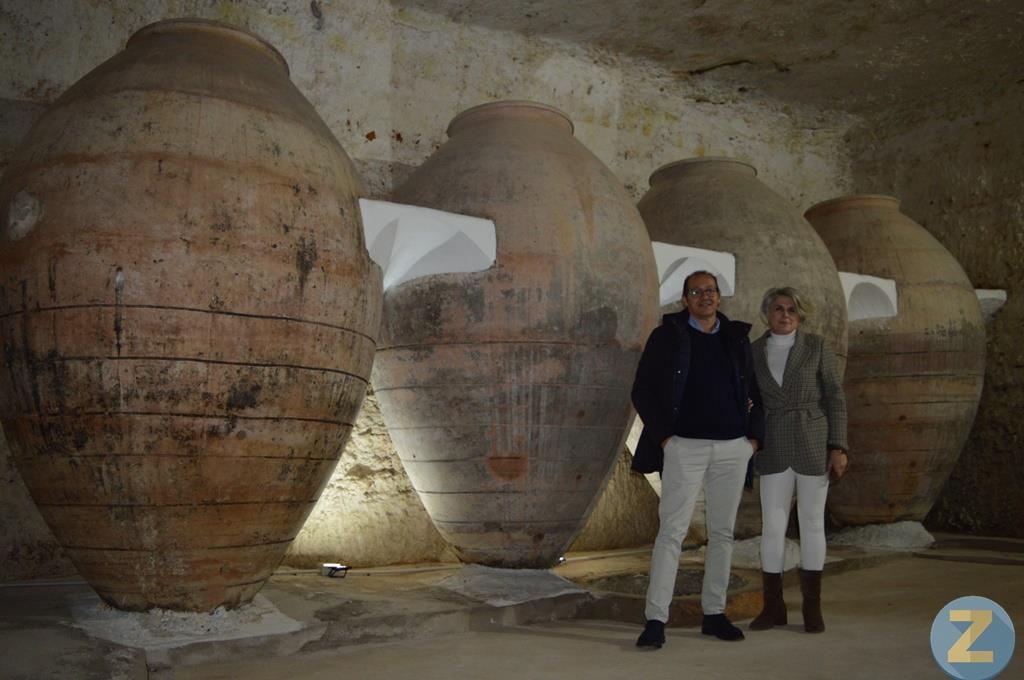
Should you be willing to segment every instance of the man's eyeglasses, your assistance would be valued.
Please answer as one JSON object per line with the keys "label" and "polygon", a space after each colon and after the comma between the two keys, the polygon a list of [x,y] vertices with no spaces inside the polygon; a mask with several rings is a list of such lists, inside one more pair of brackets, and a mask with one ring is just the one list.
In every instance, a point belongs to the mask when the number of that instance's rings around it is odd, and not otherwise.
{"label": "man's eyeglasses", "polygon": [[708,288],[693,288],[686,290],[686,296],[693,298],[698,298],[707,295],[714,297],[719,294],[719,289],[714,287],[710,287]]}

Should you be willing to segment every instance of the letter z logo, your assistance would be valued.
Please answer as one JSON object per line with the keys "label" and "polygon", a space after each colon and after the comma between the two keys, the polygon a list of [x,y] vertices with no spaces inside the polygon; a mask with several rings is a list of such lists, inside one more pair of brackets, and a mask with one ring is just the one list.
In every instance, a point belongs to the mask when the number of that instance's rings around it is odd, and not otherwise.
{"label": "letter z logo", "polygon": [[1013,655],[1016,636],[1012,622],[1006,611],[997,603],[987,598],[978,596],[964,596],[949,602],[937,613],[932,623],[930,639],[932,653],[936,662],[947,675],[958,680],[993,680],[1005,670]]}
{"label": "letter z logo", "polygon": [[973,644],[992,623],[992,610],[949,610],[949,620],[955,622],[970,622],[971,624],[949,649],[947,655],[947,662],[952,663],[992,663],[995,657],[992,650],[970,650]]}

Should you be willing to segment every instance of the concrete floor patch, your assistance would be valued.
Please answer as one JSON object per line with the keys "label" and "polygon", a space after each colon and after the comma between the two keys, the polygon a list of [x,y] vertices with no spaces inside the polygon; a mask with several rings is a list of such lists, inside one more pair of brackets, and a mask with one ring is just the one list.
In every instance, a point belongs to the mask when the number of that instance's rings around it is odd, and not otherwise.
{"label": "concrete floor patch", "polygon": [[501,569],[468,564],[457,573],[439,582],[438,586],[497,607],[513,605],[544,598],[551,598],[566,594],[581,594],[587,592],[577,585],[547,570],[515,569]]}
{"label": "concrete floor patch", "polygon": [[94,593],[79,593],[74,596],[76,601],[71,604],[74,625],[92,637],[104,639],[123,645],[151,650],[173,648],[195,643],[289,633],[302,629],[304,624],[285,616],[264,595],[257,595],[251,603],[232,610],[219,607],[209,613],[189,612],[178,612],[155,608],[145,612],[128,612],[117,610],[104,603]]}

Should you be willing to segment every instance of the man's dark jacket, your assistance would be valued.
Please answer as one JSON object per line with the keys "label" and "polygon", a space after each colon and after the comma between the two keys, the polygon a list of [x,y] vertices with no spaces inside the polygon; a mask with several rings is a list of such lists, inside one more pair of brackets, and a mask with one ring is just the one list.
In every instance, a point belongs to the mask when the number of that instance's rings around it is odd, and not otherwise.
{"label": "man's dark jacket", "polygon": [[[664,315],[661,325],[651,333],[639,363],[632,391],[632,402],[644,425],[632,464],[634,470],[642,473],[661,472],[663,467],[663,450],[660,443],[674,434],[677,419],[685,390],[691,356],[691,342],[688,330],[689,312],[685,309],[681,312]],[[744,415],[746,422],[746,437],[764,442],[764,415],[760,394],[755,377],[749,338],[750,324],[730,320],[719,311],[719,331],[732,363],[734,384],[737,397],[736,408]],[[748,413],[748,399],[754,403]]]}

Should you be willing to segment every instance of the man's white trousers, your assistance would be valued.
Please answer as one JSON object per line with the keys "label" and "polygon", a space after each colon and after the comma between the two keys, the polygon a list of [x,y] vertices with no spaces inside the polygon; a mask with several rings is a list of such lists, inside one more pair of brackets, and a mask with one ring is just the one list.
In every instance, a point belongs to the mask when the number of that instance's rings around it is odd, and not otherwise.
{"label": "man's white trousers", "polygon": [[673,436],[665,445],[661,500],[659,506],[659,531],[653,551],[646,607],[646,619],[666,622],[674,589],[682,543],[687,533],[701,485],[705,487],[706,522],[708,537],[701,602],[705,615],[724,613],[733,547],[733,532],[748,462],[753,452],[750,442],[744,437],[731,440],[692,439]]}

